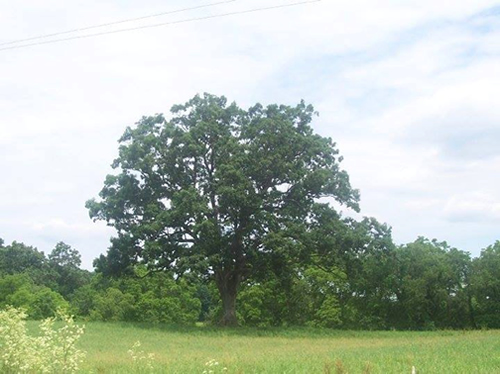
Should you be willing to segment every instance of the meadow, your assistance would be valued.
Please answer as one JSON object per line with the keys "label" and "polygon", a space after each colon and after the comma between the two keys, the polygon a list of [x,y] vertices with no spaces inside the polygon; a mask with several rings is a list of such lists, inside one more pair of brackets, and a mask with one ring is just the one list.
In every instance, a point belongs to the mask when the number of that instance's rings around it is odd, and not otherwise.
{"label": "meadow", "polygon": [[[359,331],[345,331],[318,329],[252,329],[248,328],[222,329],[207,327],[178,328],[159,325],[92,322],[86,324],[86,331],[78,345],[88,353],[82,371],[88,373],[224,373],[392,373],[411,373],[414,365],[418,373],[500,373],[500,331],[448,331],[414,332],[381,331],[377,332]],[[135,367],[128,352],[137,340],[141,342],[140,350],[155,355],[153,370],[146,370],[144,365]],[[219,365],[205,365],[211,360],[215,360]]]}

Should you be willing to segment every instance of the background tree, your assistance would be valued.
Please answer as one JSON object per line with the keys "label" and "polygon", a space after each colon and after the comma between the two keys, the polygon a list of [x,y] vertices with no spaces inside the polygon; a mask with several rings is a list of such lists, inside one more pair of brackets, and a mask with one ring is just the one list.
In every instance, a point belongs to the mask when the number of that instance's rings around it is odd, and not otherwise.
{"label": "background tree", "polygon": [[408,327],[414,329],[442,328],[449,327],[462,328],[470,325],[470,314],[467,290],[468,266],[470,259],[469,254],[450,247],[447,243],[420,237],[415,241],[397,248],[396,255],[396,264],[394,272],[396,279],[394,291],[398,301],[393,310],[393,322],[396,327]]}
{"label": "background tree", "polygon": [[0,273],[9,274],[27,273],[34,282],[39,285],[44,285],[51,288],[54,288],[56,283],[56,275],[52,270],[44,253],[39,251],[35,247],[26,245],[23,243],[14,241],[9,245],[0,247]]}
{"label": "background tree", "polygon": [[44,268],[46,264],[46,259],[44,253],[38,251],[35,247],[24,245],[26,244],[14,241],[11,244],[4,247],[0,245],[0,266],[2,267],[2,271],[9,274],[21,273],[30,270],[40,270]]}
{"label": "background tree", "polygon": [[276,254],[292,262],[299,260],[302,252],[309,250],[301,244],[299,236],[306,232],[319,198],[328,197],[357,210],[358,192],[351,188],[347,173],[340,169],[338,151],[331,139],[314,134],[310,125],[314,112],[313,107],[302,102],[298,106],[272,105],[264,107],[258,103],[245,112],[234,103],[228,105],[226,98],[206,94],[192,99],[184,105],[177,105],[172,108],[172,118],[168,121],[161,115],[143,118],[134,129],[128,127],[120,141],[119,157],[112,164],[119,174],[107,176],[99,200],[91,200],[86,203],[92,218],[105,220],[118,231],[107,254],[96,262],[97,269],[107,272],[123,271],[136,263],[145,263],[151,270],[174,269],[178,272],[198,271],[215,280],[223,305],[222,325],[236,324],[236,299],[239,286],[243,280],[258,277],[260,265]]}
{"label": "background tree", "polygon": [[80,269],[81,263],[81,257],[80,253],[69,245],[63,242],[59,242],[48,256],[48,263],[56,275],[57,291],[66,298],[73,294],[75,290],[81,287],[90,281],[90,275],[87,271]]}
{"label": "background tree", "polygon": [[342,243],[338,261],[341,268],[345,271],[347,278],[346,286],[340,289],[340,299],[342,307],[342,317],[345,326],[350,328],[381,329],[388,327],[388,319],[394,299],[393,285],[394,281],[395,257],[395,246],[392,239],[391,228],[379,222],[373,218],[365,218],[359,222],[350,219]]}
{"label": "background tree", "polygon": [[500,240],[495,243],[482,250],[480,256],[473,261],[472,271],[470,283],[471,283],[471,304],[474,320],[479,327],[500,328]]}

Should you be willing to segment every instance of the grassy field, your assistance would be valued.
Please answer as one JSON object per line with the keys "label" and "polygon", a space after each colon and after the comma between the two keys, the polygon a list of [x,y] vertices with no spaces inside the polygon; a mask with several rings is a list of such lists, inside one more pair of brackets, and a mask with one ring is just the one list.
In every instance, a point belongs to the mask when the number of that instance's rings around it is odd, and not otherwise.
{"label": "grassy field", "polygon": [[128,351],[137,340],[141,342],[140,350],[156,354],[154,373],[199,373],[211,369],[204,364],[214,358],[220,365],[211,367],[215,373],[223,372],[223,367],[227,367],[227,373],[410,373],[414,365],[419,373],[500,373],[500,331],[395,332],[361,332],[288,329],[272,329],[268,330],[246,329],[220,330],[202,327],[183,329],[149,325],[97,323],[86,323],[86,332],[81,341],[80,347],[88,352],[83,372],[104,373],[121,373],[148,372],[135,369]]}

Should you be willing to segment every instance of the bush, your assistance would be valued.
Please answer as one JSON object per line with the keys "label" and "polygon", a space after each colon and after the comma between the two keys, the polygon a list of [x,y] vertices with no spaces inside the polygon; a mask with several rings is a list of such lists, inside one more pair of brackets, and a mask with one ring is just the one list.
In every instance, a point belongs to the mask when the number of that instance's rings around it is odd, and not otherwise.
{"label": "bush", "polygon": [[130,320],[133,313],[133,307],[134,301],[132,295],[122,293],[119,289],[109,287],[104,294],[97,296],[95,303],[95,309],[91,311],[90,316],[91,320],[110,321],[115,321]]}
{"label": "bush", "polygon": [[47,287],[35,285],[31,279],[25,274],[17,274],[13,275],[6,275],[0,279],[0,308],[4,308],[8,306],[25,309],[30,319],[43,319],[54,315],[58,309],[68,309],[68,304],[60,294]]}
{"label": "bush", "polygon": [[[59,373],[63,374],[76,372],[83,359],[85,353],[75,347],[76,343],[83,333],[84,328],[75,324],[72,317],[60,312],[54,317],[45,319],[40,325],[40,335],[36,337],[27,335],[25,320],[27,315],[23,310],[9,307],[5,310],[0,311],[0,372],[5,373]],[[61,320],[62,326],[56,329],[54,325],[56,320]]]}
{"label": "bush", "polygon": [[58,310],[68,310],[69,305],[59,293],[53,291],[46,287],[43,287],[35,292],[33,301],[29,307],[28,312],[30,318],[37,320],[49,317],[55,315]]}

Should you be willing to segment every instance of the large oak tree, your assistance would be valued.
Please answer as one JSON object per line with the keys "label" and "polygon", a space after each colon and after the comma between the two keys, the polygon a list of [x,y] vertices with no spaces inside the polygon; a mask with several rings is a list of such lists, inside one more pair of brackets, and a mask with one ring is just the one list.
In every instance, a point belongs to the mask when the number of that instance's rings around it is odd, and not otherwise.
{"label": "large oak tree", "polygon": [[351,188],[347,172],[340,169],[341,158],[333,140],[315,134],[310,125],[315,113],[313,107],[302,102],[296,106],[256,104],[245,111],[234,103],[228,104],[226,98],[207,94],[196,96],[185,104],[172,106],[170,119],[158,115],[142,118],[134,128],[127,128],[120,140],[119,156],[112,164],[118,173],[107,176],[98,200],[88,200],[87,205],[91,218],[106,221],[118,231],[107,254],[96,261],[98,269],[114,272],[122,271],[138,263],[144,263],[152,270],[173,270],[179,273],[196,271],[214,279],[220,292],[223,308],[221,324],[236,325],[236,297],[241,280],[256,277],[278,256],[283,264],[304,261],[312,249],[301,241],[301,237],[316,219],[315,214],[330,208],[324,199],[320,205],[317,199],[330,198],[357,211],[358,191]]}

